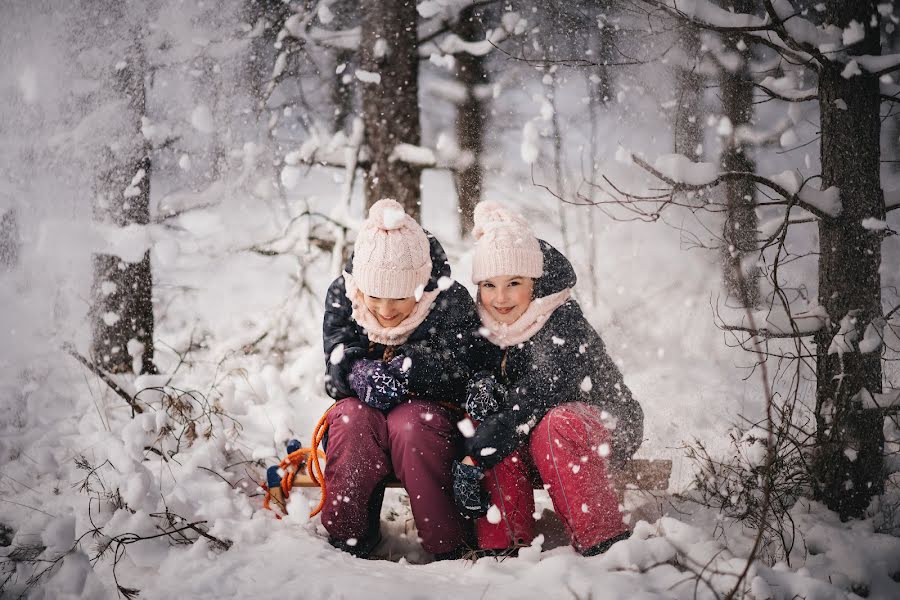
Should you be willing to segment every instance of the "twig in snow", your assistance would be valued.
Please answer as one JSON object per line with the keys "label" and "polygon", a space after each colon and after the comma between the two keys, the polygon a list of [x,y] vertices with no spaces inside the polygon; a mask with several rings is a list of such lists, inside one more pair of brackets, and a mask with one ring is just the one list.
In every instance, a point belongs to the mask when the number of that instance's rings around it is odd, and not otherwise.
{"label": "twig in snow", "polygon": [[63,344],[62,349],[77,360],[96,375],[114,391],[119,396],[129,404],[133,411],[132,418],[135,413],[140,414],[144,411],[133,397],[119,387],[107,374],[78,352],[71,343],[67,342]]}

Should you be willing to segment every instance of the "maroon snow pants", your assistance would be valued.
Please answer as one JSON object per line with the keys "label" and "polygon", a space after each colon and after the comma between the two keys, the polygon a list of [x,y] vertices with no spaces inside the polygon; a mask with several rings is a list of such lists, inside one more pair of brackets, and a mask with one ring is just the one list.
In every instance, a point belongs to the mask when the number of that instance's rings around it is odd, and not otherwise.
{"label": "maroon snow pants", "polygon": [[386,414],[365,404],[356,398],[347,398],[337,402],[327,415],[329,430],[324,474],[327,492],[321,518],[330,535],[338,540],[359,539],[377,533],[385,480],[394,473],[409,493],[410,504],[423,548],[430,553],[448,552],[462,546],[465,540],[463,521],[452,498],[451,465],[461,452],[455,417],[449,409],[433,401],[411,400],[398,405]]}
{"label": "maroon snow pants", "polygon": [[583,403],[568,403],[550,409],[532,432],[528,442],[486,473],[482,481],[494,504],[500,509],[501,517],[499,523],[491,523],[486,516],[475,522],[479,547],[485,549],[503,549],[519,544],[529,544],[534,538],[534,511],[533,482],[538,478],[548,490],[555,511],[562,521],[575,549],[582,551],[627,531],[619,507],[619,500],[608,477],[607,464],[610,448],[610,434],[602,422],[600,409]]}

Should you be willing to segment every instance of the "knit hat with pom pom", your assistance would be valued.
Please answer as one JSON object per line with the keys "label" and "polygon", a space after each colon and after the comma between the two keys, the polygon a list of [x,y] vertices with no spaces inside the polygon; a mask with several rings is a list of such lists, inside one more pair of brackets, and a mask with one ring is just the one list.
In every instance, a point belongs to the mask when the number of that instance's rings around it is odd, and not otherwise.
{"label": "knit hat with pom pom", "polygon": [[364,222],[355,244],[352,268],[352,275],[359,290],[369,296],[392,299],[419,297],[429,281],[432,268],[429,240],[421,226],[412,218],[405,213],[401,205],[393,199],[381,199],[370,208],[368,217]]}
{"label": "knit hat with pom pom", "polygon": [[473,262],[472,280],[475,284],[496,276],[517,276],[537,278],[543,274],[543,255],[538,241],[529,225],[522,216],[497,202],[485,201],[476,205],[474,213],[474,224],[473,235],[476,241]]}

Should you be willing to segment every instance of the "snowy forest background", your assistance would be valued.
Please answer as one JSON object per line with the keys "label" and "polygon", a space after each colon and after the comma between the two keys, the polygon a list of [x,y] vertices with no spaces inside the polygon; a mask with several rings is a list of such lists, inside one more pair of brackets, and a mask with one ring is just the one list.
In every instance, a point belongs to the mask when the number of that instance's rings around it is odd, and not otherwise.
{"label": "snowy forest background", "polygon": [[[899,354],[900,250],[897,239],[900,71],[900,8],[889,2],[753,0],[429,0],[5,1],[0,14],[0,596],[50,598],[271,596],[433,598],[894,598],[900,596]],[[278,462],[290,437],[305,441],[328,404],[322,384],[321,317],[325,287],[339,272],[368,204],[386,195],[402,201],[449,250],[455,277],[468,287],[471,209],[479,199],[498,199],[520,208],[542,236],[565,252],[578,270],[577,297],[644,409],[646,439],[637,456],[674,461],[668,494],[628,494],[636,534],[603,556],[585,559],[561,543],[544,496],[543,537],[513,560],[435,563],[418,546],[402,489],[389,493],[383,512],[386,561],[360,561],[329,547],[319,521],[305,517],[318,490],[294,494],[284,521],[261,509],[264,466]]]}

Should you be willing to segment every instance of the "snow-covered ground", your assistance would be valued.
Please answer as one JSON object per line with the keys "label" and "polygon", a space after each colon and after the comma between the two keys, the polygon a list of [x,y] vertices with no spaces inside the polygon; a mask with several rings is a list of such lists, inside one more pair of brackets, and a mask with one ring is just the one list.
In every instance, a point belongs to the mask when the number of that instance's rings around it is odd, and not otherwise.
{"label": "snow-covered ground", "polygon": [[[146,228],[154,266],[158,376],[117,379],[129,393],[138,394],[148,409],[137,417],[108,387],[59,349],[67,341],[86,349],[91,251],[111,247],[110,234],[90,224],[90,187],[78,161],[62,156],[91,140],[91,131],[75,127],[81,106],[66,103],[70,87],[91,87],[67,66],[68,40],[49,34],[66,30],[64,13],[12,3],[0,34],[0,126],[0,211],[18,208],[23,242],[18,268],[0,273],[0,595],[46,598],[112,598],[138,588],[142,597],[481,598],[720,598],[727,594],[744,568],[756,532],[667,494],[634,513],[635,535],[601,557],[583,558],[561,543],[558,524],[546,510],[541,525],[544,535],[515,559],[431,563],[418,544],[403,492],[390,491],[383,508],[384,541],[377,561],[357,560],[328,546],[320,522],[305,516],[318,501],[317,490],[293,494],[285,520],[261,509],[263,465],[277,462],[289,437],[309,441],[313,426],[330,402],[322,389],[321,298],[335,272],[332,257],[307,243],[311,220],[287,221],[304,210],[332,214],[345,173],[314,168],[291,180],[283,203],[274,190],[278,171],[266,167],[267,156],[296,149],[267,147],[247,119],[240,93],[226,86],[217,97],[203,97],[186,66],[160,70],[151,98],[150,122],[184,136],[178,151],[162,157],[152,183],[156,209],[207,206]],[[697,438],[714,454],[729,451],[728,429],[743,417],[759,417],[763,395],[757,378],[745,379],[751,356],[727,346],[713,316],[722,293],[718,255],[688,246],[680,227],[695,227],[687,215],[672,213],[669,225],[614,221],[589,208],[564,207],[565,231],[560,226],[560,205],[530,181],[520,124],[541,117],[540,82],[511,79],[496,100],[496,112],[516,127],[493,132],[486,196],[520,205],[541,235],[567,251],[580,272],[577,294],[647,414],[641,457],[674,459],[670,494],[685,490],[694,472],[681,447]],[[803,500],[792,511],[791,551],[772,566],[755,562],[747,579],[753,598],[900,598],[900,539],[875,532],[875,519],[843,523],[821,506]],[[623,79],[616,102],[601,117],[600,170],[621,185],[643,190],[647,180],[615,157],[620,146],[657,157],[669,143],[662,109],[666,93]],[[224,7],[214,20],[199,2],[191,20],[160,16],[155,35],[176,41],[166,55],[184,60],[204,47],[232,74],[238,71],[231,57],[240,47],[217,38],[235,18]],[[468,242],[458,239],[453,186],[446,172],[428,171],[423,178],[423,222],[450,251],[455,277],[469,286]],[[585,143],[578,82],[563,82],[558,111],[573,165]],[[434,142],[451,110],[436,100],[427,107],[426,143]],[[898,246],[885,243],[885,279],[896,279]],[[223,150],[225,167],[215,179],[206,176],[214,146]],[[346,218],[351,226],[364,217],[358,184]],[[252,250],[261,246],[281,252],[271,257]],[[802,167],[804,155],[780,159]]]}

